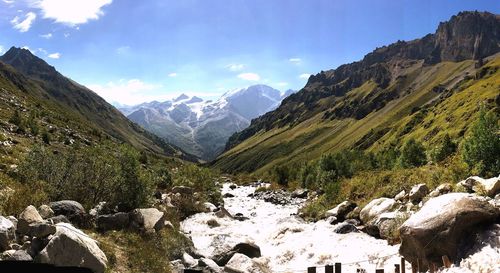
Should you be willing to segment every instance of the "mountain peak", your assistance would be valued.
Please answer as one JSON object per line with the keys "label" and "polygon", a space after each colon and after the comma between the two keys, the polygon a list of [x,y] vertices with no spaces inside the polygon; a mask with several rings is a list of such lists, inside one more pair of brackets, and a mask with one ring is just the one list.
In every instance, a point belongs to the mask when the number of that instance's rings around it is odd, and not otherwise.
{"label": "mountain peak", "polygon": [[178,96],[178,97],[173,100],[174,102],[178,102],[182,100],[185,100],[189,98],[190,97],[185,94],[183,92],[182,94]]}
{"label": "mountain peak", "polygon": [[0,57],[0,61],[2,61],[12,66],[24,74],[31,76],[35,76],[40,77],[43,75],[53,75],[57,72],[55,68],[47,63],[42,59],[33,54],[29,49],[23,48],[11,47],[4,55]]}

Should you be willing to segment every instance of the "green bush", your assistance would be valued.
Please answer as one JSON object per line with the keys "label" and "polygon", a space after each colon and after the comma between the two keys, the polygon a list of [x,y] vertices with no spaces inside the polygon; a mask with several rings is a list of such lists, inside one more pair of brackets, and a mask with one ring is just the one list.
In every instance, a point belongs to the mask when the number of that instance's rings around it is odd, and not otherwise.
{"label": "green bush", "polygon": [[431,152],[431,156],[432,160],[436,162],[440,162],[447,158],[456,152],[457,147],[456,143],[452,141],[450,136],[446,133],[442,141],[439,146],[438,146]]}
{"label": "green bush", "polygon": [[401,154],[398,160],[401,167],[405,168],[418,167],[423,165],[427,163],[427,157],[426,159],[425,149],[421,143],[413,139],[410,139],[404,143],[401,149]]}
{"label": "green bush", "polygon": [[492,111],[487,113],[483,108],[480,113],[479,118],[473,125],[468,136],[463,142],[462,151],[463,159],[469,167],[475,174],[483,176],[497,176],[500,172],[500,128],[498,115]]}

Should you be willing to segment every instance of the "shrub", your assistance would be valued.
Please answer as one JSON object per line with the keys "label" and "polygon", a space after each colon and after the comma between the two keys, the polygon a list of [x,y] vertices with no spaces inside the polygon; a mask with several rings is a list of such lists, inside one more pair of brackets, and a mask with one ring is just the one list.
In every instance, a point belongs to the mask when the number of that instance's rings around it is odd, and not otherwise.
{"label": "shrub", "polygon": [[413,139],[409,139],[409,140],[405,142],[401,149],[401,154],[398,160],[400,165],[404,168],[418,167],[424,165],[427,161],[425,151],[425,149],[421,143]]}
{"label": "shrub", "polygon": [[478,175],[485,176],[489,176],[498,175],[500,172],[500,142],[499,129],[500,131],[499,120],[497,114],[493,112],[486,113],[486,112],[483,108],[479,114],[479,118],[471,127],[469,136],[463,141],[462,151],[463,159],[472,171]]}
{"label": "shrub", "polygon": [[431,156],[432,160],[436,162],[440,162],[447,158],[451,155],[456,152],[457,144],[451,140],[451,137],[447,134],[446,133],[442,141],[439,146],[438,146],[431,152]]}

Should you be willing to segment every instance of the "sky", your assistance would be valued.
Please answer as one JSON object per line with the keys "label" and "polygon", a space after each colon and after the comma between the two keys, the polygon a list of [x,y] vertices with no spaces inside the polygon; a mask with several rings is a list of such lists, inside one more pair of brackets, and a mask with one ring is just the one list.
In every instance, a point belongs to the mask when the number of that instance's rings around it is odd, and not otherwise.
{"label": "sky", "polygon": [[95,91],[109,102],[132,105],[147,101],[169,99],[182,93],[213,99],[227,91],[255,84],[266,84],[283,91],[289,89],[299,90],[305,85],[310,74],[316,74],[323,70],[333,69],[342,64],[359,60],[374,49],[399,40],[411,40],[434,32],[439,23],[464,10],[476,10],[500,13],[500,1],[495,0],[302,0],[132,0],[0,0],[0,54],[13,46],[28,48],[63,74]]}

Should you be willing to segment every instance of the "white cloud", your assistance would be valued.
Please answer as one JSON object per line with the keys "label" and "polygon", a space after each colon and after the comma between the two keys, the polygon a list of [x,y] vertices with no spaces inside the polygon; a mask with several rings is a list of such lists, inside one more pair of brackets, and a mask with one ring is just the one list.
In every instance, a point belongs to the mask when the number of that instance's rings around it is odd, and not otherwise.
{"label": "white cloud", "polygon": [[7,4],[11,4],[14,3],[14,0],[3,0],[3,2]]}
{"label": "white cloud", "polygon": [[63,34],[65,38],[67,38],[71,35],[69,33],[65,33]]}
{"label": "white cloud", "polygon": [[290,58],[289,61],[294,64],[298,64],[301,63],[302,60],[299,58]]}
{"label": "white cloud", "polygon": [[298,76],[300,77],[298,78],[303,79],[308,79],[311,75],[312,74],[305,73]]}
{"label": "white cloud", "polygon": [[286,82],[279,82],[275,84],[278,86],[283,87],[288,85],[288,83]]}
{"label": "white cloud", "polygon": [[71,0],[73,1],[65,0],[36,0],[31,3],[31,7],[40,9],[43,15],[43,18],[52,19],[56,22],[74,26],[86,23],[90,20],[97,20],[99,17],[104,15],[102,8],[107,5],[111,4],[113,0]]}
{"label": "white cloud", "polygon": [[260,80],[260,76],[258,74],[252,73],[242,73],[237,76],[238,78],[249,81],[258,81]]}
{"label": "white cloud", "polygon": [[160,100],[170,98],[170,96],[161,96],[153,94],[163,86],[144,82],[138,79],[131,79],[129,80],[121,80],[117,82],[108,82],[106,85],[94,84],[87,85],[87,87],[95,92],[109,102],[117,102],[128,105],[133,105],[147,101]]}
{"label": "white cloud", "polygon": [[243,70],[245,67],[245,65],[243,64],[230,64],[225,67],[231,71],[235,71],[234,72]]}
{"label": "white cloud", "polygon": [[25,19],[21,21],[20,20],[19,16],[14,17],[11,21],[10,21],[14,28],[20,31],[21,32],[26,32],[30,29],[33,22],[36,18],[37,17],[35,13],[31,12],[29,12],[25,15]]}
{"label": "white cloud", "polygon": [[168,74],[168,77],[176,77],[179,75],[175,72],[171,72],[173,73]]}
{"label": "white cloud", "polygon": [[5,52],[5,48],[1,45],[0,46],[0,54],[3,54]]}
{"label": "white cloud", "polygon": [[53,35],[52,33],[46,33],[48,34],[43,34],[39,36],[46,39],[50,39],[54,36]]}
{"label": "white cloud", "polygon": [[131,50],[130,46],[122,46],[116,49],[116,53],[120,55],[124,55],[130,53],[130,48]]}
{"label": "white cloud", "polygon": [[49,58],[55,59],[59,59],[61,55],[60,53],[51,53],[53,54],[49,54],[48,57]]}

